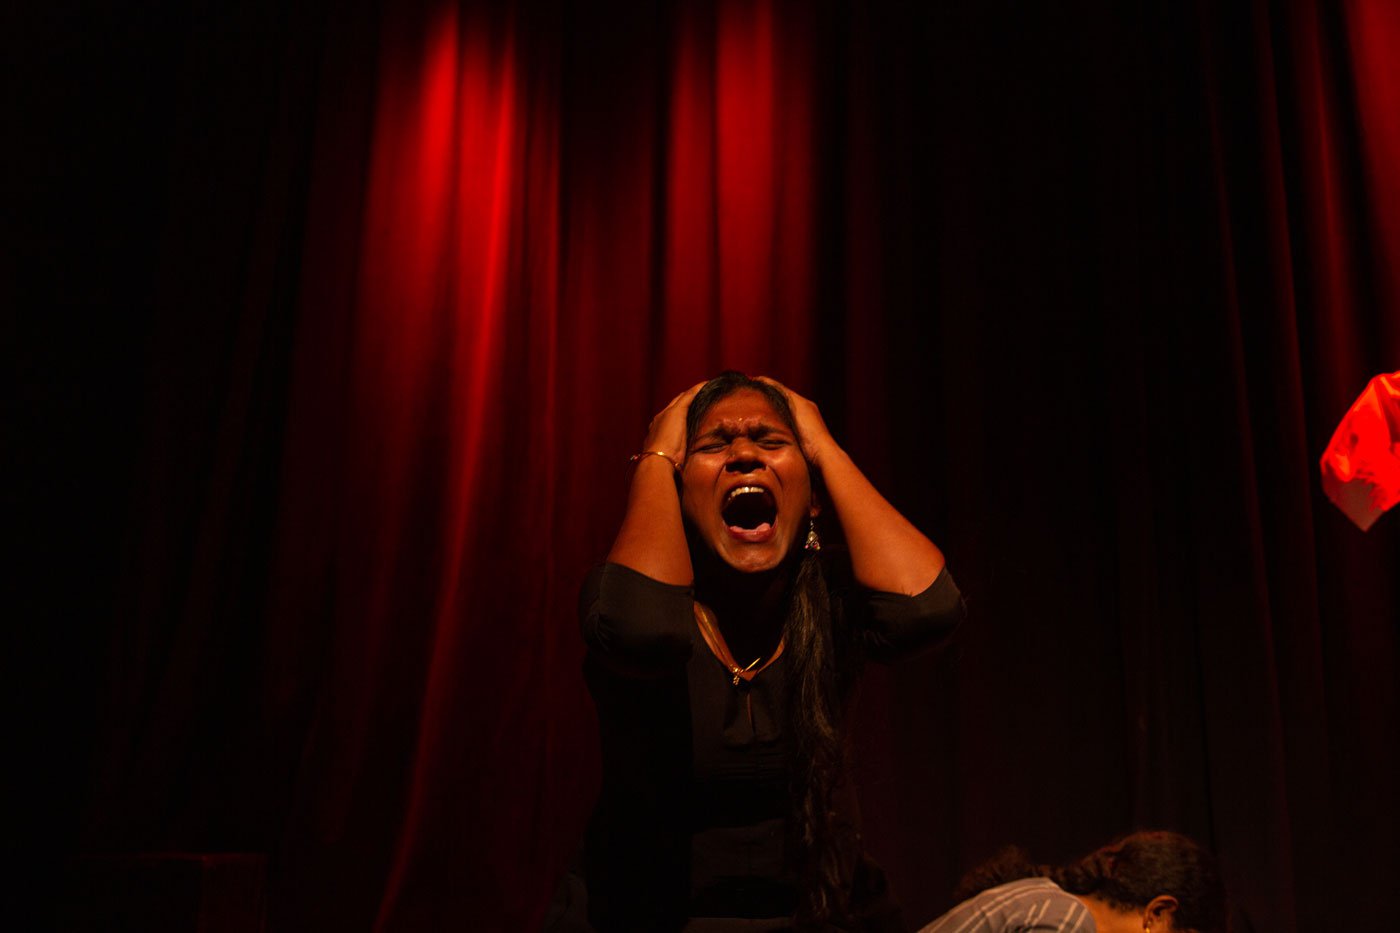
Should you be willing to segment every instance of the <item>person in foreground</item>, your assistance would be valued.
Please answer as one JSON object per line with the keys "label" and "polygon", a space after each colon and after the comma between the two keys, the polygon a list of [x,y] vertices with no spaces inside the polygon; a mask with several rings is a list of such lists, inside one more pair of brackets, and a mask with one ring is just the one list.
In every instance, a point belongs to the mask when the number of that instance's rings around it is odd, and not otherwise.
{"label": "person in foreground", "polygon": [[1033,865],[1020,848],[1010,847],[963,879],[955,895],[963,902],[922,929],[921,933],[1019,933],[1023,931],[1060,931],[1078,933],[1227,933],[1228,914],[1225,890],[1214,857],[1194,841],[1176,833],[1156,831],[1134,833],[1097,850],[1077,862],[1063,867]]}
{"label": "person in foreground", "polygon": [[728,372],[679,394],[653,421],[636,461],[626,513],[606,563],[589,574],[580,596],[581,627],[589,649],[585,673],[598,711],[604,774],[600,798],[589,828],[583,863],[590,923],[598,930],[874,930],[903,928],[879,869],[863,855],[846,800],[842,722],[847,692],[863,659],[890,660],[943,640],[963,618],[963,602],[938,549],[881,496],[832,437],[814,404],[771,380]]}

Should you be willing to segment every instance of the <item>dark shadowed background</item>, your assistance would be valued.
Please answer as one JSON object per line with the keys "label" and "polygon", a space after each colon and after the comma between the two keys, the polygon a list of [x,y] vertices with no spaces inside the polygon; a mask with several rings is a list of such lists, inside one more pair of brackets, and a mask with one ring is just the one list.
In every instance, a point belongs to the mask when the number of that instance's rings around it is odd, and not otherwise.
{"label": "dark shadowed background", "polygon": [[20,551],[9,615],[25,682],[11,768],[26,866],[21,903],[52,923],[83,857],[177,852],[266,854],[269,930],[537,929],[556,881],[574,855],[597,782],[595,731],[572,606],[581,575],[607,552],[645,423],[676,391],[727,366],[775,376],[818,401],[834,431],[890,499],[946,550],[971,614],[957,650],[868,673],[852,725],[866,838],[917,923],[945,908],[956,876],[1008,841],[1061,861],[1134,827],[1174,827],[1214,846],[1259,931],[1376,929],[1397,873],[1400,516],[1360,533],[1320,495],[1316,463],[1336,423],[1373,374],[1400,368],[1400,17],[1387,2],[951,3],[914,11],[896,3],[255,2],[35,5],[8,11],[4,304],[9,354],[7,522]]}

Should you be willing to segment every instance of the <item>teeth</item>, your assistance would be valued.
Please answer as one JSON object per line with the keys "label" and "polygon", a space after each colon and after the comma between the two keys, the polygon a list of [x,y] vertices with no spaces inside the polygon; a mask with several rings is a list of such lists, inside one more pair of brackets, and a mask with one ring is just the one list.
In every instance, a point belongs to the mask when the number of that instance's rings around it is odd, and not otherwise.
{"label": "teeth", "polygon": [[738,495],[750,493],[755,493],[766,494],[767,490],[763,487],[749,485],[751,486],[742,486],[732,489],[725,499],[726,503],[730,501]]}

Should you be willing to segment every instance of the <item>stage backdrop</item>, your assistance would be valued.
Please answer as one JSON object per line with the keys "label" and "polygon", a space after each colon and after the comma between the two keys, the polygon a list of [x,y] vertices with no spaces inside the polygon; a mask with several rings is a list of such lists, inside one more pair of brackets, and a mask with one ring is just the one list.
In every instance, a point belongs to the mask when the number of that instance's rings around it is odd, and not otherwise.
{"label": "stage backdrop", "polygon": [[1384,920],[1397,863],[1397,515],[1361,534],[1321,497],[1315,464],[1336,422],[1372,374],[1400,368],[1400,19],[1386,2],[1087,3],[1068,10],[1018,4],[710,3],[422,2],[187,5],[23,13],[13,61],[25,83],[12,191],[31,228],[12,240],[10,289],[45,312],[19,322],[23,480],[11,489],[34,522],[23,575],[62,564],[76,580],[22,602],[33,629],[58,629],[32,777],[48,864],[79,853],[254,851],[271,855],[271,930],[535,929],[577,846],[597,782],[596,725],[583,684],[573,598],[582,575],[607,552],[647,421],[675,392],[726,367],[775,376],[811,397],[874,482],[945,550],[971,610],[957,649],[868,674],[851,725],[866,837],[917,924],[946,908],[956,876],[1009,841],[1060,861],[1135,827],[1175,827],[1213,845],[1257,930],[1367,929]]}

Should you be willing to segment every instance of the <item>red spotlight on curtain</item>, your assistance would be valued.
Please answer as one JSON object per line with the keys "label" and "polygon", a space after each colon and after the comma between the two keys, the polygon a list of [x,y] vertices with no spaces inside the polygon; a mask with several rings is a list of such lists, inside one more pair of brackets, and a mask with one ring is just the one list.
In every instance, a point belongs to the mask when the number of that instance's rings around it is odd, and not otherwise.
{"label": "red spotlight on curtain", "polygon": [[[305,493],[326,498],[337,526],[330,554],[334,645],[302,775],[292,873],[339,874],[322,882],[347,890],[346,904],[306,906],[287,914],[320,926],[369,915],[380,929],[422,928],[493,905],[490,927],[524,928],[553,870],[538,847],[561,834],[555,823],[574,798],[540,786],[554,771],[558,721],[578,663],[557,647],[571,597],[554,579],[555,544],[561,537],[556,491],[559,226],[558,56],[547,29],[522,38],[517,16],[465,3],[385,11],[353,303],[346,346],[344,421],[334,449],[293,451],[321,462],[336,484]],[[303,377],[315,382],[327,371],[303,334]]]}
{"label": "red spotlight on curtain", "polygon": [[[521,570],[548,567],[554,503],[552,374],[555,349],[558,152],[554,132],[555,87],[525,80],[518,71],[514,21],[493,21],[479,11],[448,8],[423,33],[392,34],[386,44],[369,175],[353,386],[352,474],[364,484],[351,501],[381,513],[364,538],[374,544],[362,573],[351,577],[368,625],[367,661],[393,650],[400,628],[420,629],[422,691],[398,835],[379,915],[380,928],[433,921],[424,911],[459,917],[460,898],[439,896],[452,872],[467,866],[482,890],[529,891],[524,852],[500,860],[461,850],[466,832],[494,841],[540,824],[544,795],[501,799],[500,775],[536,771],[535,746],[509,737],[545,733],[543,694],[532,687],[535,676],[558,682],[542,637],[554,614],[546,589]],[[492,620],[511,620],[509,634],[493,627]]]}

